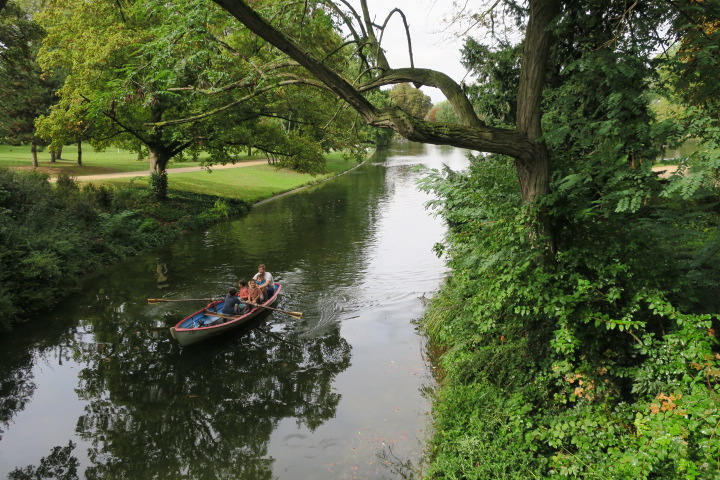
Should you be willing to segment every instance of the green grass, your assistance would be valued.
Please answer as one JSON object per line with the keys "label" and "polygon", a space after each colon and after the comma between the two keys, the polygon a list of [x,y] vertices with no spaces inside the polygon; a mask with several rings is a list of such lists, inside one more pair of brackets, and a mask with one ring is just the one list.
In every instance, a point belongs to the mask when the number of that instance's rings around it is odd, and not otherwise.
{"label": "green grass", "polygon": [[[328,174],[314,176],[276,168],[269,165],[265,165],[207,171],[172,173],[172,168],[200,166],[199,162],[186,161],[182,162],[170,161],[169,189],[236,199],[252,203],[286,192],[305,185],[314,183],[347,170],[356,165],[354,161],[346,161],[340,152],[326,155]],[[140,172],[147,172],[149,168],[148,160],[138,161],[136,153],[125,150],[113,148],[102,152],[96,152],[89,146],[83,146],[83,166],[77,166],[77,146],[65,146],[63,150],[63,160],[51,164],[49,153],[45,151],[39,153],[38,158],[41,170],[53,176],[64,174],[75,177],[90,175],[105,175],[115,173]],[[31,169],[30,146],[13,147],[6,145],[0,145],[0,167]],[[142,176],[128,178],[87,180],[95,184],[147,186],[149,179],[144,173]],[[239,161],[256,159],[259,157],[244,157]]]}
{"label": "green grass", "polygon": [[[177,173],[170,173],[168,185],[170,192],[176,190],[236,199],[252,203],[289,191],[302,186],[314,183],[352,168],[357,163],[344,160],[340,154],[330,154],[327,163],[328,174],[314,176],[286,170],[281,170],[269,165],[263,165],[221,170]],[[135,177],[92,181],[96,184],[121,185],[130,183],[145,186],[149,183],[148,177]]]}
{"label": "green grass", "polygon": [[[50,155],[47,149],[38,153],[39,169],[51,175],[66,174],[70,176],[95,175],[141,171],[149,171],[149,163],[147,159],[137,160],[137,153],[128,150],[113,148],[100,152],[95,151],[90,145],[83,145],[82,166],[77,165],[77,145],[68,145],[63,148],[62,159],[54,163],[50,162]],[[29,145],[18,146],[0,145],[0,167],[7,167],[25,169],[32,169],[32,159]],[[168,169],[184,167],[199,166],[201,162],[171,160]],[[262,158],[258,156],[249,157],[241,155],[239,161]],[[208,155],[200,155],[201,159]]]}

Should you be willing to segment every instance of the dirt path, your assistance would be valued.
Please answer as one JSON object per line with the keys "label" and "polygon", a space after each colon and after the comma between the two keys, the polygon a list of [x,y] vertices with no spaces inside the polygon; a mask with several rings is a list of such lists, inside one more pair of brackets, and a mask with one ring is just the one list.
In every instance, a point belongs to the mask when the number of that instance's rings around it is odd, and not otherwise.
{"label": "dirt path", "polygon": [[677,171],[678,167],[677,165],[657,165],[652,167],[653,172],[659,173],[659,178],[668,178]]}
{"label": "dirt path", "polygon": [[[108,174],[100,174],[76,176],[71,177],[78,181],[98,180],[120,178],[127,178],[143,176],[150,176],[150,170],[142,170],[144,171],[124,172]],[[235,164],[217,165],[211,166],[211,170],[246,167],[260,165],[267,165],[267,161],[266,159],[241,162]],[[195,166],[197,167],[186,167],[172,168],[167,170],[168,174],[195,172],[205,170],[203,167]],[[53,177],[50,181],[55,182],[57,177]]]}

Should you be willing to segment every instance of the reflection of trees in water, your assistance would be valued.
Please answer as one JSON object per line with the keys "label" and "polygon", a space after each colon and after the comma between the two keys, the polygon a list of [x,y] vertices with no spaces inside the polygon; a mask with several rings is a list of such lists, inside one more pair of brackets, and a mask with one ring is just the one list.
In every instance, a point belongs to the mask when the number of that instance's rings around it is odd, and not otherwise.
{"label": "reflection of trees in water", "polygon": [[71,454],[76,445],[70,441],[67,446],[63,447],[57,446],[52,449],[50,455],[41,459],[40,463],[37,467],[30,465],[23,468],[17,468],[9,474],[8,480],[40,480],[44,479],[63,480],[78,480],[77,470],[79,465],[78,459]]}
{"label": "reflection of trees in water", "polygon": [[3,373],[0,383],[0,441],[4,432],[9,425],[11,419],[19,412],[23,410],[32,397],[37,387],[32,374],[32,367],[33,363],[32,358],[25,356],[21,364],[16,364],[6,372]]}
{"label": "reflection of trees in water", "polygon": [[179,353],[163,331],[157,335],[133,333],[132,327],[119,336],[123,317],[118,313],[117,323],[108,320],[113,314],[103,314],[103,326],[115,325],[116,331],[95,332],[98,337],[119,339],[106,349],[96,349],[93,344],[76,350],[84,364],[78,394],[89,403],[78,423],[78,433],[93,445],[88,452],[92,465],[86,472],[87,479],[140,478],[253,479],[272,478],[272,459],[267,458],[267,443],[278,422],[285,418],[294,418],[313,429],[335,415],[340,396],[331,389],[333,378],[350,365],[350,347],[336,329],[302,343],[299,348],[290,346],[251,328]]}
{"label": "reflection of trees in water", "polygon": [[24,329],[23,334],[15,334],[9,335],[0,342],[0,439],[14,417],[25,408],[26,404],[30,402],[37,388],[34,377],[33,370],[34,365],[40,362],[50,363],[55,362],[62,364],[63,360],[67,360],[72,352],[49,342],[68,341],[71,333],[68,322],[57,321],[52,317],[46,325],[28,324]]}

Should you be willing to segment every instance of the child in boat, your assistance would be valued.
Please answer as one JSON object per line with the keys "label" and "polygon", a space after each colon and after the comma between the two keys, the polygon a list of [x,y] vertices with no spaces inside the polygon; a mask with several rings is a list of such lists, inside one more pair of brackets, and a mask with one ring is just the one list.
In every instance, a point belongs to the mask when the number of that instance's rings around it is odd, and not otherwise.
{"label": "child in boat", "polygon": [[249,311],[252,307],[247,304],[249,300],[249,294],[248,283],[241,279],[238,283],[239,290],[237,295],[243,303],[243,308],[241,313],[245,313]]}
{"label": "child in boat", "polygon": [[272,274],[266,271],[264,263],[258,266],[258,273],[253,276],[253,278],[261,288],[265,299],[269,299],[274,294],[275,286]]}
{"label": "child in boat", "polygon": [[234,315],[239,313],[243,310],[245,306],[241,299],[237,295],[237,291],[234,287],[228,288],[228,294],[225,299],[225,302],[221,311],[222,314],[227,315]]}
{"label": "child in boat", "polygon": [[249,280],[248,297],[248,303],[260,303],[264,300],[263,295],[262,289],[258,286],[255,280]]}
{"label": "child in boat", "polygon": [[248,283],[243,280],[239,280],[238,283],[239,290],[238,297],[239,297],[245,302],[248,300],[249,296]]}

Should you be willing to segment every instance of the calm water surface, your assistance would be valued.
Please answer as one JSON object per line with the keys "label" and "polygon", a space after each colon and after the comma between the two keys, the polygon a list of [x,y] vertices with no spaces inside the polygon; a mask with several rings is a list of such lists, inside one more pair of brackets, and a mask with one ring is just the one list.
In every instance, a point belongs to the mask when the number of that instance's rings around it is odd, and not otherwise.
{"label": "calm water surface", "polygon": [[[423,341],[412,322],[422,315],[424,299],[436,289],[445,271],[441,260],[432,253],[432,246],[443,238],[444,226],[422,206],[428,197],[416,189],[416,165],[462,169],[468,164],[461,149],[404,143],[376,156],[356,170],[330,182],[259,205],[246,218],[185,237],[166,248],[100,272],[85,281],[82,291],[53,309],[49,321],[0,340],[0,478],[17,468],[48,466],[60,467],[78,461],[78,479],[401,479],[407,462],[418,465],[429,429],[429,398],[423,393],[434,386]],[[285,287],[278,308],[304,312],[303,320],[275,313],[229,335],[180,350],[166,329],[204,303],[167,303],[147,305],[146,298],[202,298],[220,295],[239,279],[251,276],[261,261]]]}

